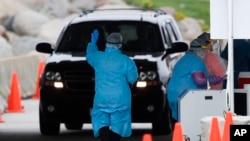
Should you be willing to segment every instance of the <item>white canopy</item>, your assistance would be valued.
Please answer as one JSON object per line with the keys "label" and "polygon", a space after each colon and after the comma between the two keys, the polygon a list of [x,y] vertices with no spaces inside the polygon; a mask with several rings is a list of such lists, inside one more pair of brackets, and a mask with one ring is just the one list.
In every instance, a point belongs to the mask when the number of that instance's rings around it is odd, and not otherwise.
{"label": "white canopy", "polygon": [[233,82],[234,75],[233,70],[234,72],[233,55],[233,39],[249,39],[250,37],[250,20],[247,15],[248,14],[250,9],[249,4],[250,6],[250,1],[248,0],[210,0],[210,26],[211,38],[214,39],[227,39],[228,41],[228,70],[227,85],[226,92],[228,96],[228,101],[227,105],[228,109],[229,110],[234,112],[234,106],[232,106],[233,97],[232,96],[234,92],[234,80]]}

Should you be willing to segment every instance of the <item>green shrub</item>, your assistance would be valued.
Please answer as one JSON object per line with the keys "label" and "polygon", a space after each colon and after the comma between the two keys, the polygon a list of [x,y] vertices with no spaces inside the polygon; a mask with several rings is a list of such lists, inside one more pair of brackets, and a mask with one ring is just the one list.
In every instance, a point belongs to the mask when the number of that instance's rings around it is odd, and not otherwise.
{"label": "green shrub", "polygon": [[146,8],[153,8],[154,6],[154,2],[153,4],[152,0],[141,0],[141,7]]}
{"label": "green shrub", "polygon": [[145,8],[154,8],[169,7],[173,7],[177,11],[175,16],[176,20],[180,20],[188,16],[188,17],[192,17],[197,19],[201,19],[204,20],[204,23],[200,23],[202,28],[204,31],[210,28],[210,1],[206,0],[124,0],[126,3],[132,5]]}
{"label": "green shrub", "polygon": [[180,12],[176,12],[176,15],[175,13],[174,17],[177,21],[183,19],[187,17],[184,13]]}

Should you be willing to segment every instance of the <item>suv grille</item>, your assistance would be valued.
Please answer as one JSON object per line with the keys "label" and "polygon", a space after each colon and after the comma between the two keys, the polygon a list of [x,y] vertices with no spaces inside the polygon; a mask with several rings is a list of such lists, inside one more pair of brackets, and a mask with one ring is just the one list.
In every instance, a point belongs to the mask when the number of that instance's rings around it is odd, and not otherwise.
{"label": "suv grille", "polygon": [[94,92],[95,87],[94,70],[92,68],[86,67],[84,69],[72,70],[65,70],[64,74],[64,78],[66,85],[66,89],[70,91],[79,91],[90,92]]}

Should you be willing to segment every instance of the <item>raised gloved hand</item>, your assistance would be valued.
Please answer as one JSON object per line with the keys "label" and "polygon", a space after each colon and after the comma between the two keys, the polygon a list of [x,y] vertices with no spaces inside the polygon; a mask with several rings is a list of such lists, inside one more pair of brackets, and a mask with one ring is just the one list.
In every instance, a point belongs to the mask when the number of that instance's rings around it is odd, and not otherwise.
{"label": "raised gloved hand", "polygon": [[95,29],[91,34],[91,43],[96,44],[98,39],[99,33],[97,29]]}
{"label": "raised gloved hand", "polygon": [[209,83],[213,85],[219,84],[219,83],[223,81],[223,78],[219,76],[212,75],[211,74],[208,78]]}

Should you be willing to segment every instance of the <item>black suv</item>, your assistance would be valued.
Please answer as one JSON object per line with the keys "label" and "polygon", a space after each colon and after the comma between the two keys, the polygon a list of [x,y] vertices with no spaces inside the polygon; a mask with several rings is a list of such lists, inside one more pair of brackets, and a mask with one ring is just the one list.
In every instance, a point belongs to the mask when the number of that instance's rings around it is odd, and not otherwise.
{"label": "black suv", "polygon": [[[90,114],[93,102],[95,83],[95,77],[93,68],[88,64],[85,57],[87,44],[90,40],[91,32],[95,29],[99,29],[99,38],[98,42],[99,50],[103,51],[105,48],[105,40],[108,34],[112,32],[120,32],[123,37],[123,45],[122,52],[134,59],[138,68],[140,79],[131,87],[132,95],[132,123],[152,123],[152,130],[154,134],[169,134],[171,129],[168,104],[166,100],[166,89],[163,82],[163,77],[167,77],[168,68],[165,57],[171,53],[182,52],[186,51],[188,47],[186,43],[182,42],[182,38],[178,27],[173,17],[160,10],[132,9],[105,9],[101,10],[90,10],[84,11],[77,17],[71,20],[63,29],[55,45],[48,43],[38,43],[35,49],[39,52],[51,54],[46,63],[45,68],[40,80],[40,99],[39,110],[40,130],[43,135],[49,135],[58,134],[60,130],[60,124],[64,123],[66,128],[70,130],[81,130],[84,123],[91,123],[91,119]],[[141,36],[145,36],[147,33],[148,37],[144,42],[137,42]]]}

